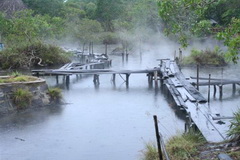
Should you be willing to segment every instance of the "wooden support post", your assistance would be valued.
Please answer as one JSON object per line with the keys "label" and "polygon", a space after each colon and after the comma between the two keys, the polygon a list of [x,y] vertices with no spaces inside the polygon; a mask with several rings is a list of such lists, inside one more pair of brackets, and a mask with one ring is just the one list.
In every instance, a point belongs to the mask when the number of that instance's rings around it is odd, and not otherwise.
{"label": "wooden support post", "polygon": [[108,47],[106,42],[105,45],[105,53],[107,56],[107,47]]}
{"label": "wooden support post", "polygon": [[158,76],[158,72],[156,71],[154,71],[154,76],[155,86],[157,89],[158,85],[158,79],[157,81]]}
{"label": "wooden support post", "polygon": [[113,66],[112,65],[112,60],[110,60],[110,66],[109,67]]}
{"label": "wooden support post", "polygon": [[219,85],[219,93],[220,99],[222,99],[223,91],[223,86],[221,85]]}
{"label": "wooden support post", "polygon": [[124,53],[122,53],[122,62],[124,62]]}
{"label": "wooden support post", "polygon": [[159,134],[158,123],[157,116],[155,115],[153,116],[154,120],[155,128],[157,143],[159,158],[159,160],[163,160],[162,150],[161,149],[160,138],[161,138]]}
{"label": "wooden support post", "polygon": [[216,85],[214,85],[214,91],[213,96],[216,97]]}
{"label": "wooden support post", "polygon": [[210,103],[210,86],[211,74],[209,74],[208,89],[208,103]]}
{"label": "wooden support post", "polygon": [[68,86],[70,82],[70,76],[68,74],[66,77],[66,85]]}
{"label": "wooden support post", "polygon": [[127,73],[126,76],[126,84],[128,87],[129,83],[129,78],[130,74]]}
{"label": "wooden support post", "polygon": [[179,50],[179,61],[182,62],[182,51],[180,47]]}
{"label": "wooden support post", "polygon": [[112,80],[114,84],[116,79],[116,74],[113,74],[113,79]]}
{"label": "wooden support post", "polygon": [[199,65],[197,65],[197,90],[199,90]]}
{"label": "wooden support post", "polygon": [[89,51],[89,56],[91,53],[91,41],[89,44],[89,49],[88,47]]}
{"label": "wooden support post", "polygon": [[233,88],[233,92],[232,90],[234,96],[236,92],[236,86],[235,82],[232,86]]}
{"label": "wooden support post", "polygon": [[92,44],[92,55],[94,53],[93,50],[93,41]]}
{"label": "wooden support post", "polygon": [[56,77],[56,83],[59,84],[59,79],[57,74]]}
{"label": "wooden support post", "polygon": [[93,81],[95,85],[99,85],[100,83],[99,79],[99,75],[95,74],[94,73]]}
{"label": "wooden support post", "polygon": [[150,83],[150,73],[147,74],[148,80],[149,85]]}

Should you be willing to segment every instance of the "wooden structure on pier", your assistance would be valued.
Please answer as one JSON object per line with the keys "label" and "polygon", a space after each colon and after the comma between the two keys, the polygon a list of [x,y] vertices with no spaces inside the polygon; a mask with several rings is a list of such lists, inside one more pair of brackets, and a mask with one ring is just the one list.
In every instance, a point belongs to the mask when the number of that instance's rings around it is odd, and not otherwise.
{"label": "wooden structure on pier", "polygon": [[56,76],[57,82],[58,80],[58,76],[65,76],[66,78],[66,83],[69,84],[71,75],[93,75],[93,81],[95,85],[99,85],[100,84],[99,75],[106,74],[112,74],[113,76],[113,83],[115,83],[116,75],[117,74],[122,75],[122,74],[126,76],[126,77],[125,81],[127,86],[129,85],[129,78],[131,74],[147,74],[149,84],[151,84],[155,79],[155,82],[157,82],[159,73],[159,68],[150,69],[140,70],[121,70],[101,69],[93,69],[97,67],[94,65],[99,65],[99,63],[93,64],[87,64],[83,66],[81,64],[80,68],[79,65],[76,63],[69,63],[58,69],[46,69],[36,70],[32,70],[32,75],[37,76]]}
{"label": "wooden structure on pier", "polygon": [[215,97],[217,89],[217,85],[219,88],[219,92],[220,98],[222,98],[223,92],[223,86],[226,85],[232,85],[232,93],[235,94],[236,92],[236,85],[239,85],[240,87],[240,80],[223,79],[211,78],[210,79],[208,78],[199,77],[200,82],[198,82],[198,84],[194,81],[195,79],[196,81],[197,77],[190,77],[191,79],[190,78],[190,83],[194,86],[199,85],[200,86],[213,86],[214,88],[214,94],[213,92],[214,97]]}
{"label": "wooden structure on pier", "polygon": [[188,81],[186,79],[181,72],[178,67],[175,61],[172,61],[168,59],[162,59],[160,65],[160,75],[162,84],[167,88],[169,92],[176,104],[179,108],[187,113],[189,118],[189,125],[197,127],[201,132],[208,142],[220,142],[225,140],[227,136],[225,132],[229,129],[230,121],[231,117],[224,117],[211,109],[208,104],[207,101],[192,84]]}

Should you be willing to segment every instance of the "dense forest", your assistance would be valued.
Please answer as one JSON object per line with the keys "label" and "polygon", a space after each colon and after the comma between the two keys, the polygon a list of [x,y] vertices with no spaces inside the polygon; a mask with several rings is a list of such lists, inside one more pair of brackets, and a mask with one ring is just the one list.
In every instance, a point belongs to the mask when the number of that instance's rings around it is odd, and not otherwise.
{"label": "dense forest", "polygon": [[[183,47],[187,46],[192,37],[204,37],[213,36],[223,41],[225,45],[229,48],[227,55],[232,61],[236,62],[239,56],[240,40],[239,36],[240,30],[240,0],[0,0],[0,32],[1,42],[5,44],[5,50],[0,53],[1,68],[15,68],[23,66],[28,66],[32,63],[37,63],[45,59],[45,63],[52,64],[51,55],[47,54],[42,55],[42,52],[46,52],[49,50],[57,52],[62,52],[57,48],[53,49],[54,45],[60,45],[64,43],[82,45],[89,42],[110,44],[117,43],[128,44],[132,41],[146,40],[154,33],[164,33],[172,39],[178,41]],[[23,57],[27,56],[24,61],[19,58],[19,52]],[[12,60],[11,65],[7,64],[4,59]],[[64,58],[60,58],[59,61],[64,62]],[[26,60],[30,56],[30,60]]]}

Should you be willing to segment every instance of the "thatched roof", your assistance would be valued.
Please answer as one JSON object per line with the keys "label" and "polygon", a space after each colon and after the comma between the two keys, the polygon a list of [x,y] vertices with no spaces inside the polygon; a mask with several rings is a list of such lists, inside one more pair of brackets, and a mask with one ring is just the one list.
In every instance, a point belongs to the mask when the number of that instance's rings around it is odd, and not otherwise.
{"label": "thatched roof", "polygon": [[26,8],[26,7],[22,1],[23,0],[0,0],[0,11],[5,13],[7,16],[11,16],[14,12],[19,11]]}

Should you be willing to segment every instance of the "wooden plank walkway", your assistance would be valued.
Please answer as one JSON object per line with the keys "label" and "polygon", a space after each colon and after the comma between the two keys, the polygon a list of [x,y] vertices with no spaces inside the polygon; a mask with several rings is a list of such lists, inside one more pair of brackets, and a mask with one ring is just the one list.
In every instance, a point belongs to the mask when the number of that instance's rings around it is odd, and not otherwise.
{"label": "wooden plank walkway", "polygon": [[[235,84],[240,85],[240,80],[223,79],[211,78],[210,79],[210,83],[208,82],[209,78],[205,78],[201,77],[200,76],[199,81],[200,79],[199,86],[208,86],[209,84],[212,85],[219,85],[217,86],[222,85]],[[194,80],[191,80],[191,84],[195,85],[194,86],[198,84],[194,81],[192,81],[197,79],[197,77],[189,77]]]}
{"label": "wooden plank walkway", "polygon": [[152,83],[153,80],[157,81],[157,77],[159,73],[159,68],[148,69],[140,70],[121,70],[101,69],[94,69],[95,67],[95,65],[99,65],[99,63],[93,64],[82,65],[77,63],[69,63],[58,69],[48,69],[32,70],[32,75],[37,76],[56,76],[57,81],[58,83],[58,77],[59,75],[66,76],[66,82],[67,86],[70,82],[70,80],[69,80],[71,75],[93,75],[93,81],[95,85],[99,85],[100,83],[99,79],[99,75],[106,74],[112,74],[113,76],[113,81],[115,84],[115,78],[116,74],[123,74],[126,76],[126,80],[125,80],[127,87],[129,84],[129,76],[132,74],[147,74],[148,78],[149,84]]}
{"label": "wooden plank walkway", "polygon": [[229,129],[230,121],[231,117],[223,117],[209,107],[207,101],[199,92],[195,87],[191,85],[189,81],[188,82],[179,69],[175,61],[172,61],[168,59],[163,59],[165,60],[161,60],[160,69],[160,77],[161,75],[163,85],[165,85],[171,94],[176,104],[181,110],[185,110],[189,117],[190,121],[190,125],[194,124],[201,132],[208,142],[219,142],[223,141],[227,139],[226,131]]}

